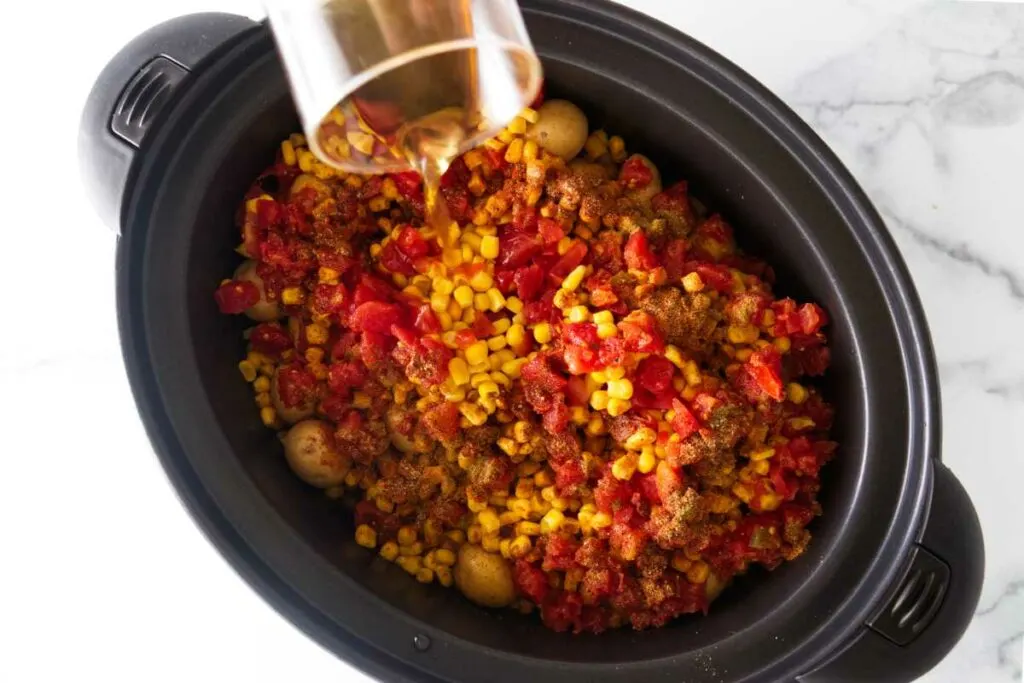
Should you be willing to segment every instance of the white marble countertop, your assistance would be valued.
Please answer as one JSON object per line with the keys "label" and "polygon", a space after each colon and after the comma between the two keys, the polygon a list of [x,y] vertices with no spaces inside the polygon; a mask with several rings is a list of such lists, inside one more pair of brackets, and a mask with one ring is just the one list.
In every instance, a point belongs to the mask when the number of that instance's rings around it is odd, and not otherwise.
{"label": "white marble countertop", "polygon": [[[165,481],[139,423],[121,364],[115,326],[113,279],[114,235],[93,216],[76,181],[75,136],[80,106],[98,70],[125,41],[162,18],[199,10],[218,9],[260,16],[259,0],[178,0],[174,2],[16,2],[0,51],[7,70],[3,111],[7,199],[2,216],[5,243],[0,278],[9,313],[0,334],[0,414],[7,440],[0,468],[0,521],[6,551],[0,556],[0,680],[21,683],[98,674],[108,681],[367,680],[308,640],[257,598],[195,530]],[[945,460],[968,488],[981,516],[987,543],[986,581],[979,611],[963,641],[925,680],[932,683],[1021,681],[1024,620],[1024,555],[1020,510],[1010,508],[1024,474],[1024,279],[1024,5],[894,0],[631,0],[628,4],[674,24],[733,59],[795,107],[842,157],[883,212],[921,291],[935,340],[942,374]]]}

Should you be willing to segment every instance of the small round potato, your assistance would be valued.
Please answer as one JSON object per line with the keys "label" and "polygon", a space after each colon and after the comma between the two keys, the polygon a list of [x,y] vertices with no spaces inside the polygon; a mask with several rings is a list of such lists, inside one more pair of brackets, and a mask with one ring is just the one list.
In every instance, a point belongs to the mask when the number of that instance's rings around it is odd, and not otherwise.
{"label": "small round potato", "polygon": [[263,282],[256,271],[256,262],[252,260],[247,260],[238,267],[233,275],[235,280],[252,282],[259,289],[260,300],[244,312],[248,317],[259,322],[275,321],[281,317],[281,310],[277,302],[267,301]]}
{"label": "small round potato", "polygon": [[283,436],[283,443],[288,464],[298,477],[307,483],[320,488],[328,488],[342,484],[351,466],[350,460],[344,456],[335,448],[331,428],[328,423],[318,420],[306,420],[295,425]]}
{"label": "small round potato", "polygon": [[415,453],[416,446],[412,438],[399,431],[400,426],[404,423],[408,416],[410,411],[395,405],[388,409],[386,416],[386,423],[391,443],[396,449],[407,454]]}
{"label": "small round potato", "polygon": [[512,603],[516,596],[511,568],[506,560],[500,555],[488,552],[479,546],[466,543],[460,549],[454,571],[455,584],[466,597],[482,606],[495,608],[504,607]]}
{"label": "small round potato", "polygon": [[[662,192],[662,184],[659,170],[653,162],[645,156],[638,154],[634,154],[627,159],[624,165],[632,163],[638,160],[646,166],[650,171],[652,175],[652,180],[647,186],[626,191],[628,196],[633,199],[650,201],[656,195]],[[620,171],[620,179],[622,179],[622,174]]]}
{"label": "small round potato", "polygon": [[535,141],[547,151],[566,160],[570,160],[577,156],[583,148],[588,137],[588,122],[586,116],[576,105],[564,100],[548,100],[538,110],[539,119],[527,129],[527,137]]}
{"label": "small round potato", "polygon": [[601,163],[589,161],[582,159],[576,159],[569,164],[570,171],[576,174],[599,181],[605,181],[610,180],[612,176],[612,172],[609,167]]}
{"label": "small round potato", "polygon": [[301,174],[294,180],[288,194],[293,197],[299,192],[307,188],[312,188],[318,197],[323,197],[330,196],[331,192],[329,187],[325,183],[314,176],[309,174]]}
{"label": "small round potato", "polygon": [[312,416],[315,410],[316,404],[315,397],[311,397],[302,404],[295,406],[286,406],[282,401],[279,390],[279,370],[276,370],[271,380],[270,393],[272,404],[278,416],[287,423],[293,424]]}

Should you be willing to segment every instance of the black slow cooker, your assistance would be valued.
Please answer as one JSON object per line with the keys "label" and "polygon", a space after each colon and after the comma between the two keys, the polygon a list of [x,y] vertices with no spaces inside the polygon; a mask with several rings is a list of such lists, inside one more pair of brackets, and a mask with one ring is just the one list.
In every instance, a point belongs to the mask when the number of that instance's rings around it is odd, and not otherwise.
{"label": "black slow cooker", "polygon": [[260,424],[247,386],[236,375],[244,322],[218,314],[211,292],[237,262],[233,214],[249,183],[272,159],[278,141],[299,127],[283,71],[267,26],[225,14],[195,14],[159,25],[127,44],[100,75],[87,104],[79,143],[85,179],[105,219],[118,227],[117,300],[123,354],[139,411],[162,464],[195,521],[242,576],[274,607],[323,646],[370,674],[386,681],[602,682],[847,681],[909,681],[934,666],[959,640],[978,602],[983,572],[983,541],[977,517],[964,490],[940,460],[939,378],[922,309],[903,262],[875,209],[832,153],[791,111],[745,73],[697,42],[649,18],[601,0],[521,0],[526,22],[545,67],[549,92],[581,103],[593,123],[615,131],[669,172],[689,179],[695,195],[720,210],[736,225],[741,245],[776,265],[779,292],[821,302],[830,312],[833,366],[822,388],[837,410],[838,458],[823,470],[823,516],[813,525],[814,540],[805,556],[770,573],[751,573],[732,586],[705,616],[696,615],[647,633],[621,630],[596,636],[555,634],[530,617],[485,611],[455,593],[411,582],[403,571],[353,544],[349,513],[291,476],[274,436]]}

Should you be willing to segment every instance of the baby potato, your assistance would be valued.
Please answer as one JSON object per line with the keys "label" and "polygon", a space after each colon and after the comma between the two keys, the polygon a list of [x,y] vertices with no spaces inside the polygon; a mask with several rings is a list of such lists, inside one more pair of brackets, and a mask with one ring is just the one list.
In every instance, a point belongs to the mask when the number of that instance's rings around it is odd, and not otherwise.
{"label": "baby potato", "polygon": [[247,260],[238,267],[232,278],[239,281],[247,281],[253,283],[258,289],[260,296],[260,300],[244,312],[248,317],[259,322],[266,322],[276,320],[281,317],[281,310],[277,302],[267,301],[263,282],[256,271],[256,262],[252,260]]}
{"label": "baby potato", "polygon": [[507,606],[514,601],[516,594],[511,568],[506,560],[501,555],[488,552],[479,546],[466,543],[460,549],[454,571],[455,584],[466,597],[482,606],[495,608]]}
{"label": "baby potato", "polygon": [[281,399],[279,388],[279,377],[280,369],[276,369],[271,379],[270,396],[272,404],[278,416],[287,423],[293,424],[312,416],[315,410],[316,400],[313,395],[300,405],[294,406],[286,406]]}
{"label": "baby potato", "polygon": [[623,176],[628,173],[628,169],[630,164],[642,163],[651,172],[652,178],[651,182],[644,187],[627,190],[627,196],[634,199],[650,201],[656,195],[662,192],[662,184],[659,170],[653,162],[645,156],[638,154],[634,154],[629,157],[623,165],[623,169],[620,173],[619,179],[624,180]]}
{"label": "baby potato", "polygon": [[323,197],[330,196],[331,192],[329,187],[325,183],[314,176],[309,174],[301,174],[294,180],[289,192],[290,196],[293,197],[299,192],[307,188],[312,188],[315,192],[318,198]]}
{"label": "baby potato", "polygon": [[352,463],[336,449],[330,425],[322,420],[306,420],[294,425],[283,437],[283,443],[288,464],[298,477],[307,483],[320,488],[328,488],[342,484]]}
{"label": "baby potato", "polygon": [[590,179],[605,181],[610,180],[612,176],[612,172],[609,167],[601,163],[589,161],[582,159],[577,159],[569,163],[569,168],[574,174],[578,174]]}
{"label": "baby potato", "polygon": [[577,156],[583,148],[588,137],[588,122],[584,113],[573,103],[563,100],[548,100],[538,110],[539,119],[528,128],[526,135],[547,151],[568,161]]}

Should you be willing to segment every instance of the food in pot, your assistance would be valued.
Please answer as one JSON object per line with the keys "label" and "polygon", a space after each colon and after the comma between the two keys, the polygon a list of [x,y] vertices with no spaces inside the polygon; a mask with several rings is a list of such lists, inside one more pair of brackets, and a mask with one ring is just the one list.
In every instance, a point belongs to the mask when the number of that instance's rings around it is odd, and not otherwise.
{"label": "food in pot", "polygon": [[737,250],[730,225],[690,199],[685,181],[666,184],[649,158],[627,152],[624,141],[599,130],[588,134],[586,118],[570,103],[550,102],[525,112],[497,138],[457,159],[445,176],[442,191],[454,223],[441,232],[424,225],[422,185],[416,173],[366,177],[338,172],[316,161],[299,134],[283,142],[276,162],[256,180],[238,214],[245,265],[214,294],[221,310],[261,321],[246,331],[248,353],[240,365],[266,426],[281,431],[286,461],[302,480],[354,505],[355,540],[423,582],[454,586],[479,605],[533,611],[552,629],[596,632],[627,625],[638,629],[659,626],[682,614],[704,611],[733,578],[757,566],[771,569],[802,554],[811,538],[806,525],[818,514],[819,470],[836,449],[828,437],[833,411],[806,379],[824,373],[829,361],[822,308],[773,295],[771,267]]}

